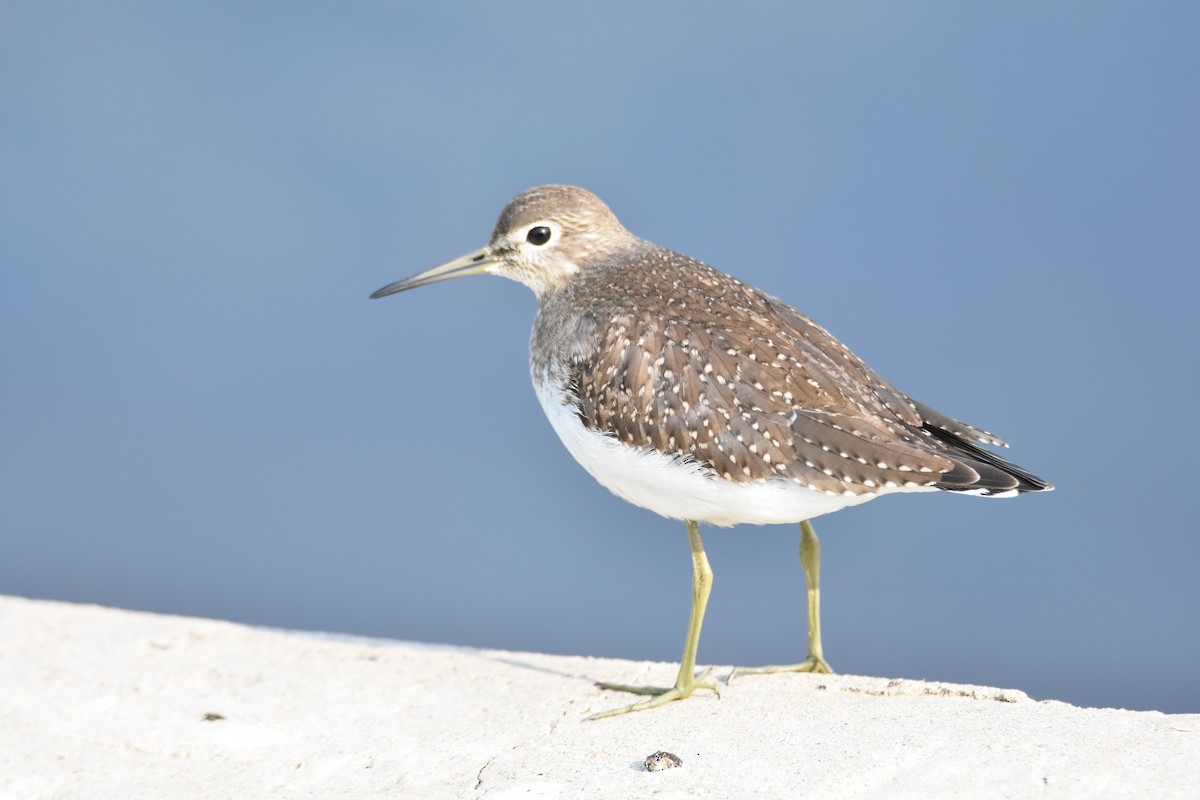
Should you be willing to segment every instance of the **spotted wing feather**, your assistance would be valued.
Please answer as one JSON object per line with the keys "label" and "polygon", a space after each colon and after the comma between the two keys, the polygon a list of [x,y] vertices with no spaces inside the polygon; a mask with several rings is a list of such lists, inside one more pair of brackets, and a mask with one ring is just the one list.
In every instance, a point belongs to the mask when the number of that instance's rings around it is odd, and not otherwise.
{"label": "spotted wing feather", "polygon": [[[742,483],[778,477],[792,480],[818,491],[856,496],[890,489],[927,487],[984,494],[1002,494],[1048,488],[1041,480],[973,443],[1003,444],[997,437],[936,412],[894,388],[821,327],[782,302],[709,267],[674,252],[653,247],[633,266],[589,270],[570,285],[566,291],[587,293],[591,335],[557,333],[572,339],[568,376],[583,424],[634,447],[651,449],[708,466],[716,476]],[[535,339],[553,334],[535,330]]]}

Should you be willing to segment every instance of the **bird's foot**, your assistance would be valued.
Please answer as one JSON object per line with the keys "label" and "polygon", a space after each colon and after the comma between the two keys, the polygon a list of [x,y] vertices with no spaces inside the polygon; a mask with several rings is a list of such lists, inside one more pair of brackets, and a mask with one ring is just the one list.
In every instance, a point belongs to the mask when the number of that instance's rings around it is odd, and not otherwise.
{"label": "bird's foot", "polygon": [[788,672],[821,673],[832,674],[833,670],[823,657],[818,655],[811,655],[803,662],[791,665],[775,665],[756,667],[735,667],[730,673],[727,682],[732,680],[737,674],[770,674]]}
{"label": "bird's foot", "polygon": [[698,676],[690,678],[681,677],[673,688],[628,685],[603,682],[597,682],[597,686],[603,689],[651,696],[647,699],[628,706],[596,713],[586,719],[596,720],[657,707],[671,702],[689,697],[696,689],[710,690],[719,697],[719,692],[715,683],[706,681],[711,672],[710,668],[705,670]]}

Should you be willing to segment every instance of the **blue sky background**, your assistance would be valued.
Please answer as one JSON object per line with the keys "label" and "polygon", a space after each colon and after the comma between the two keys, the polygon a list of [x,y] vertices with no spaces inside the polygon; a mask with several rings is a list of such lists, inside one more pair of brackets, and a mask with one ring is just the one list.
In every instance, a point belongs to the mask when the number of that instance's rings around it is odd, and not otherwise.
{"label": "blue sky background", "polygon": [[[521,285],[483,277],[369,302],[373,289],[484,244],[502,206],[519,190],[549,181],[579,184],[596,191],[634,232],[737,274],[813,316],[907,393],[1012,441],[1008,456],[1058,485],[1056,493],[1004,501],[946,496],[892,497],[822,519],[825,651],[838,671],[998,685],[1079,704],[1200,712],[1200,539],[1194,514],[1200,230],[1200,13],[1194,3],[889,3],[662,4],[33,2],[0,4],[0,592],[423,641],[676,661],[683,646],[691,571],[683,526],[623,503],[593,483],[558,444],[529,387],[526,346],[535,301]],[[716,580],[699,656],[704,664],[783,662],[804,656],[804,606],[796,526],[705,531]]]}

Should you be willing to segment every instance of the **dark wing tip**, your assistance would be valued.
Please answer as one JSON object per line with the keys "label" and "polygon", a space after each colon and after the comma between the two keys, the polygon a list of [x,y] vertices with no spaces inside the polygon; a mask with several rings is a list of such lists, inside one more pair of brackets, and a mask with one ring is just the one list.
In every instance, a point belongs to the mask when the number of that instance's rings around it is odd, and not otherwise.
{"label": "dark wing tip", "polygon": [[938,489],[976,494],[983,496],[1010,496],[1018,493],[1052,491],[1054,486],[1030,472],[956,435],[927,422],[922,428],[923,432],[939,442],[944,447],[944,454],[954,462],[954,467],[942,475],[936,485]]}

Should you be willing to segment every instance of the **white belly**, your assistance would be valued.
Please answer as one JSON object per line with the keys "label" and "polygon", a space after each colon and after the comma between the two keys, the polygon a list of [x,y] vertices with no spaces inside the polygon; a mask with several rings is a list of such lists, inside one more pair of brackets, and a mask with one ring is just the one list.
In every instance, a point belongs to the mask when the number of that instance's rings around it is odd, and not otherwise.
{"label": "white belly", "polygon": [[761,524],[794,523],[865,502],[878,495],[830,495],[804,487],[791,480],[778,479],[748,484],[738,484],[709,475],[703,467],[650,450],[632,448],[611,437],[600,435],[584,427],[573,406],[564,402],[564,396],[549,378],[544,378],[535,388],[546,416],[567,450],[599,483],[624,500],[672,519],[691,520],[724,526],[742,523]]}

